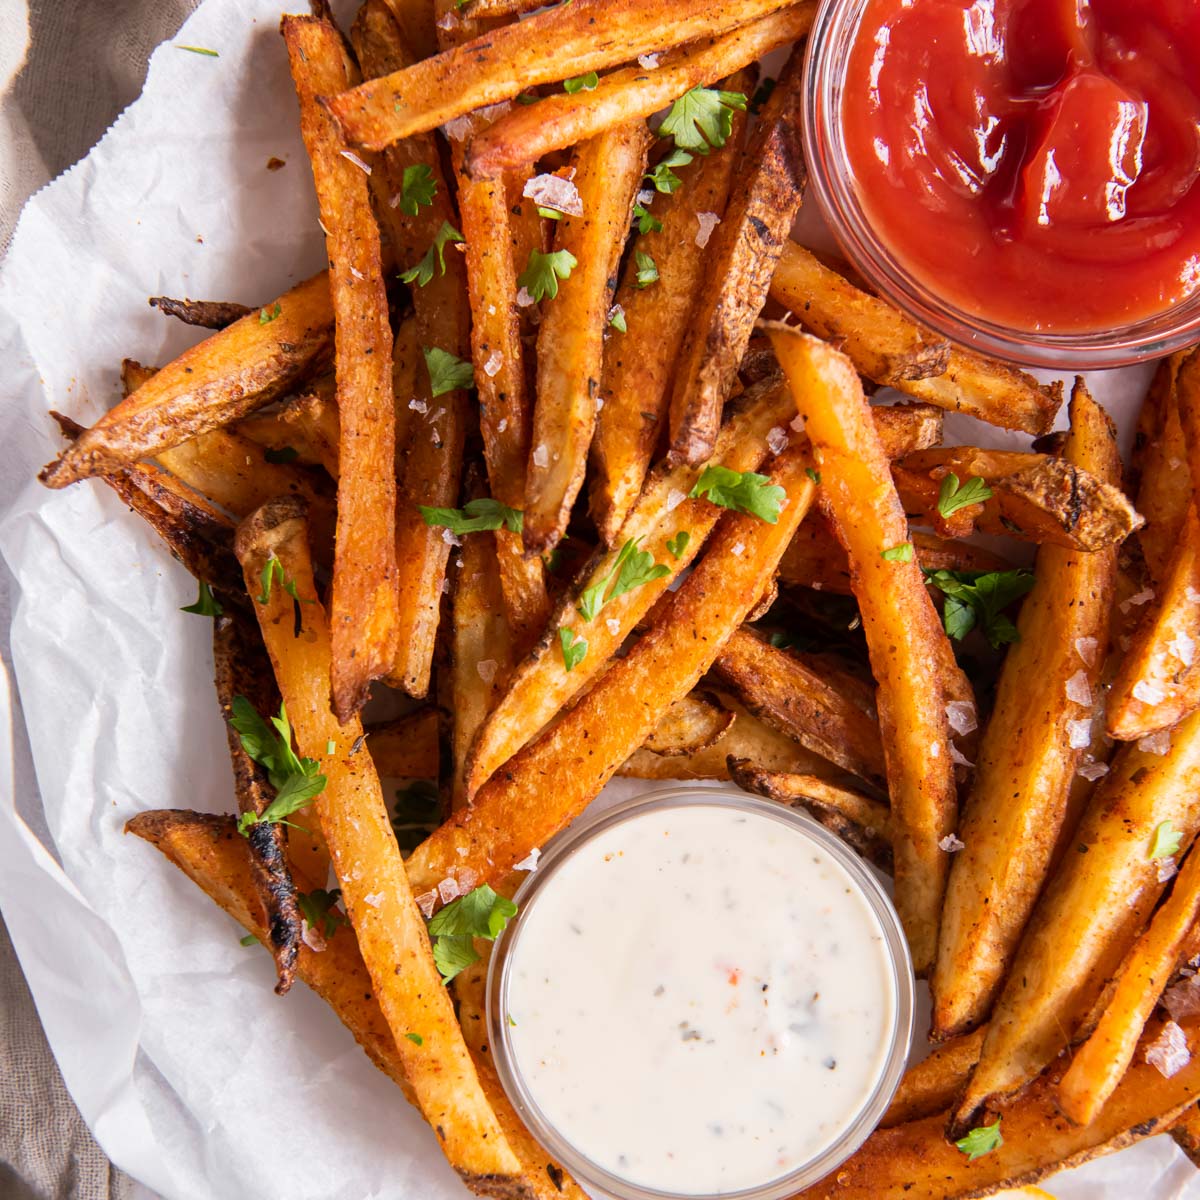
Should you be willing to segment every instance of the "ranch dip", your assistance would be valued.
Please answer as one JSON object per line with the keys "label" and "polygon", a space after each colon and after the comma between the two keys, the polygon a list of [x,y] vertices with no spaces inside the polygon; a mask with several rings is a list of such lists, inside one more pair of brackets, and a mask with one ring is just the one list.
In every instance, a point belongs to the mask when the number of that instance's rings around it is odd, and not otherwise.
{"label": "ranch dip", "polygon": [[662,1192],[697,1196],[759,1188],[798,1171],[843,1138],[878,1092],[890,1063],[907,1049],[907,1026],[898,1039],[901,979],[880,915],[835,846],[806,817],[737,795],[723,802],[694,794],[672,804],[643,804],[586,834],[526,885],[529,892],[493,977],[493,1040],[500,1062],[541,1121],[583,1158],[623,1182]]}

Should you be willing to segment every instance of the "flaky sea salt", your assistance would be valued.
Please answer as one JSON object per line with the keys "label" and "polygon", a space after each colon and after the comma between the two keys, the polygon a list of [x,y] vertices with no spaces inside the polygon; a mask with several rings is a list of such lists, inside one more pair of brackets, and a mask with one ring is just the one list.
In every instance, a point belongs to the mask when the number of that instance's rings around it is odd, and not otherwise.
{"label": "flaky sea salt", "polygon": [[611,635],[616,636],[620,633],[621,624],[618,618],[607,618],[605,623],[608,630]]}
{"label": "flaky sea salt", "polygon": [[956,765],[973,768],[975,764],[962,755],[953,741],[949,741],[949,749],[951,761]]}
{"label": "flaky sea salt", "polygon": [[535,871],[537,868],[539,859],[541,855],[541,850],[535,846],[526,857],[515,865],[514,870]]}
{"label": "flaky sea salt", "polygon": [[952,730],[960,736],[970,733],[978,727],[976,707],[971,701],[950,701],[945,706],[948,721]]}
{"label": "flaky sea salt", "polygon": [[364,903],[373,908],[378,908],[385,898],[384,893],[381,891],[368,894],[364,896]]}
{"label": "flaky sea salt", "polygon": [[1132,694],[1134,698],[1144,703],[1152,705],[1160,703],[1164,698],[1165,694],[1161,686],[1141,678],[1133,687]]}
{"label": "flaky sea salt", "polygon": [[431,890],[418,894],[414,898],[415,902],[424,917],[428,919],[432,916],[437,902],[438,896],[436,890]]}
{"label": "flaky sea salt", "polygon": [[444,134],[450,141],[462,141],[470,134],[473,123],[470,116],[459,116],[446,123],[441,127]]}
{"label": "flaky sea salt", "polygon": [[481,680],[485,683],[490,685],[493,681],[497,672],[498,664],[496,660],[486,659],[477,662],[476,668]]}
{"label": "flaky sea salt", "polygon": [[461,545],[461,539],[448,528],[443,528],[442,533],[442,539],[444,543],[450,546],[456,547]]}
{"label": "flaky sea salt", "polygon": [[1154,598],[1155,592],[1151,589],[1145,588],[1129,597],[1118,606],[1123,613],[1129,612],[1130,607],[1139,607],[1147,603]]}
{"label": "flaky sea salt", "polygon": [[349,269],[350,274],[356,279],[361,281],[365,278],[364,274],[353,266],[351,265]]}
{"label": "flaky sea salt", "polygon": [[1069,745],[1071,749],[1083,749],[1091,745],[1092,722],[1090,718],[1084,718],[1066,722]]}
{"label": "flaky sea salt", "polygon": [[643,207],[652,203],[656,194],[653,189],[641,189],[636,196],[636,202]]}
{"label": "flaky sea salt", "polygon": [[1137,740],[1137,747],[1139,751],[1160,756],[1166,755],[1170,749],[1171,745],[1170,730],[1161,730],[1147,735]]}
{"label": "flaky sea salt", "polygon": [[1157,878],[1158,882],[1163,883],[1167,882],[1171,879],[1179,872],[1174,858],[1164,858],[1157,861]]}
{"label": "flaky sea salt", "polygon": [[360,168],[363,172],[369,176],[372,174],[372,167],[360,157],[352,151],[347,150],[340,151],[341,156]]}
{"label": "flaky sea salt", "polygon": [[806,422],[805,417],[801,414],[799,414],[790,421],[790,428],[794,431],[800,433],[804,433],[806,426]]}
{"label": "flaky sea salt", "polygon": [[475,887],[479,881],[479,874],[472,868],[468,867],[458,868],[457,880],[461,894],[465,895]]}
{"label": "flaky sea salt", "polygon": [[787,447],[789,440],[787,433],[782,426],[775,426],[768,431],[765,439],[768,447],[772,454],[778,455]]}
{"label": "flaky sea salt", "polygon": [[965,843],[958,838],[955,834],[950,834],[940,840],[938,844],[939,849],[945,852],[952,853],[958,852],[965,848]]}
{"label": "flaky sea salt", "polygon": [[446,412],[445,407],[440,407],[432,413],[428,418],[430,423],[434,422],[441,418]]}
{"label": "flaky sea salt", "polygon": [[508,426],[507,418],[501,418],[497,423],[497,431],[501,433],[505,432]]}
{"label": "flaky sea salt", "polygon": [[939,743],[935,741],[930,744],[929,749],[929,756],[931,760],[935,760],[939,758],[941,748]]}
{"label": "flaky sea salt", "polygon": [[499,373],[503,365],[504,359],[503,353],[498,349],[493,351],[483,365],[484,372],[490,379]]}
{"label": "flaky sea salt", "polygon": [[543,469],[549,466],[549,451],[545,444],[539,444],[534,450],[532,456],[532,460],[535,466]]}
{"label": "flaky sea salt", "polygon": [[535,303],[534,299],[526,287],[522,286],[517,293],[516,302],[520,307],[528,307]]}
{"label": "flaky sea salt", "polygon": [[705,248],[716,225],[720,223],[720,217],[714,212],[697,212],[698,229],[695,238],[695,243],[698,247]]}
{"label": "flaky sea salt", "polygon": [[664,505],[665,511],[669,513],[675,509],[687,498],[686,493],[678,489],[669,489]]}
{"label": "flaky sea salt", "polygon": [[460,893],[458,882],[453,877],[447,877],[438,883],[437,888],[438,897],[443,904],[448,904],[458,897]]}
{"label": "flaky sea salt", "polygon": [[428,412],[428,402],[414,398],[409,401],[408,406],[409,409],[419,414],[424,415]]}
{"label": "flaky sea salt", "polygon": [[303,923],[301,939],[310,950],[320,953],[326,950],[327,946],[326,941],[320,931],[310,926],[306,919]]}
{"label": "flaky sea salt", "polygon": [[1172,1020],[1166,1023],[1157,1037],[1145,1049],[1145,1061],[1156,1068],[1164,1077],[1171,1078],[1190,1062],[1190,1052],[1188,1048],[1186,1036],[1180,1026]]}
{"label": "flaky sea salt", "polygon": [[1075,638],[1074,645],[1076,652],[1085,665],[1090,667],[1095,665],[1098,657],[1099,643],[1096,638],[1088,637]]}
{"label": "flaky sea salt", "polygon": [[1188,667],[1193,664],[1195,657],[1195,641],[1185,631],[1179,631],[1172,641],[1168,643],[1167,648],[1180,662],[1183,666]]}
{"label": "flaky sea salt", "polygon": [[1091,761],[1080,764],[1076,773],[1081,777],[1089,781],[1094,781],[1109,773],[1109,768],[1108,764],[1101,762]]}
{"label": "flaky sea salt", "polygon": [[1086,671],[1081,669],[1068,679],[1065,686],[1066,695],[1069,700],[1080,705],[1089,706],[1092,701],[1091,688]]}
{"label": "flaky sea salt", "polygon": [[639,65],[645,69],[654,69],[658,67],[660,58],[660,52],[641,54],[637,56],[637,61]]}
{"label": "flaky sea salt", "polygon": [[745,548],[744,543],[739,541],[731,547],[731,552],[734,556],[739,557],[744,553]]}
{"label": "flaky sea salt", "polygon": [[1200,1013],[1200,976],[1193,975],[1167,989],[1162,995],[1162,1003],[1174,1021]]}
{"label": "flaky sea salt", "polygon": [[557,175],[547,173],[533,176],[525,183],[522,195],[534,200],[537,205],[573,216],[583,215],[583,206],[579,191],[574,183]]}

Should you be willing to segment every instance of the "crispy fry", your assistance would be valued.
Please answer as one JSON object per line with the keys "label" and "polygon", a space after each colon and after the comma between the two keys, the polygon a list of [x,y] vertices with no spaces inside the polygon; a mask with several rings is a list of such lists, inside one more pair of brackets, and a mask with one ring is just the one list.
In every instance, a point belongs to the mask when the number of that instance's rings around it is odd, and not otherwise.
{"label": "crispy fry", "polygon": [[887,303],[858,289],[806,250],[789,241],[771,283],[771,297],[789,309],[812,333],[838,342],[860,372],[879,384],[892,386],[920,400],[948,410],[964,412],[995,425],[1041,435],[1050,430],[1062,401],[1062,384],[1043,385],[1025,372],[953,347],[939,367],[946,350],[934,336],[914,324]]}
{"label": "crispy fry", "polygon": [[812,752],[877,785],[882,782],[885,771],[877,719],[859,704],[859,697],[839,684],[837,677],[816,667],[803,657],[772,646],[744,628],[732,634],[714,665],[719,674],[751,712],[779,728]]}
{"label": "crispy fry", "polygon": [[[1019,641],[1008,650],[993,713],[984,734],[972,790],[965,805],[958,835],[966,846],[953,858],[944,907],[936,967],[931,981],[934,1035],[948,1038],[981,1024],[1002,985],[1030,913],[1050,869],[1052,856],[1067,815],[1068,797],[1083,750],[1070,735],[1071,723],[1091,720],[1094,694],[1108,647],[1117,568],[1116,548],[1089,554],[1049,545],[1040,548],[1035,568],[1036,584],[1023,603],[1018,623]],[[1071,405],[1072,431],[1066,449],[1066,462],[1108,484],[1120,486],[1121,465],[1112,424],[1078,379]]]}
{"label": "crispy fry", "polygon": [[880,1128],[889,1128],[943,1112],[953,1103],[978,1059],[984,1038],[984,1029],[980,1029],[934,1046],[925,1058],[907,1069],[893,1098],[880,1123]]}
{"label": "crispy fry", "polygon": [[1058,1090],[1058,1101],[1063,1113],[1080,1125],[1090,1123],[1114,1091],[1131,1062],[1142,1032],[1175,968],[1182,946],[1200,911],[1200,855],[1189,854],[1168,897],[1121,965],[1111,997],[1087,1041],[1076,1049]]}
{"label": "crispy fry", "polygon": [[743,159],[743,170],[730,196],[723,221],[712,234],[704,287],[693,312],[675,370],[669,410],[671,457],[676,461],[697,464],[711,457],[721,420],[722,410],[736,380],[736,374],[768,290],[770,280],[793,219],[800,206],[807,178],[800,136],[803,46],[793,50],[755,127]]}
{"label": "crispy fry", "polygon": [[336,403],[333,398],[314,392],[295,397],[283,405],[278,415],[286,428],[295,430],[301,445],[305,445],[335,481],[339,474],[340,425]]}
{"label": "crispy fry", "polygon": [[[163,296],[149,298],[149,306],[157,308],[166,315],[173,317],[188,325],[218,330],[223,329],[256,310],[244,305],[232,302],[181,300]],[[269,313],[271,309],[262,310]]]}
{"label": "crispy fry", "polygon": [[652,730],[670,705],[693,687],[765,589],[790,536],[811,504],[814,487],[806,475],[807,447],[800,444],[776,458],[771,478],[785,489],[786,503],[775,525],[744,514],[730,513],[724,518],[705,555],[676,593],[668,612],[550,730],[508,762],[507,767],[476,794],[472,804],[454,816],[415,851],[407,866],[415,887],[430,887],[452,871],[468,866],[484,879],[497,879],[576,816]]}
{"label": "crispy fry", "polygon": [[[301,509],[292,501],[276,501],[255,513],[239,527],[236,548],[250,589],[257,587],[267,558],[274,556],[298,591],[301,632],[295,634],[292,598],[281,588],[274,589],[266,605],[258,605],[260,625],[295,732],[299,753],[317,759],[328,782],[314,802],[350,917],[381,1008],[393,1034],[398,1053],[425,1118],[439,1133],[443,1152],[465,1180],[518,1174],[520,1168],[482,1091],[433,959],[423,919],[415,904],[370,755],[351,752],[364,731],[355,714],[343,723],[330,711],[328,683],[332,646],[325,611],[315,594]],[[420,1047],[403,1035],[418,1031],[424,1042]]]}
{"label": "crispy fry", "polygon": [[49,487],[62,488],[80,479],[132,463],[254,411],[288,391],[327,360],[332,346],[333,318],[327,273],[323,272],[293,287],[276,301],[280,315],[264,324],[254,312],[185,352],[103,416],[38,477]]}
{"label": "crispy fry", "polygon": [[537,343],[537,396],[533,414],[532,447],[526,477],[524,541],[528,553],[548,553],[560,540],[583,480],[595,423],[600,384],[604,336],[617,267],[626,237],[633,200],[644,171],[651,136],[644,121],[639,120],[605,132],[577,148],[572,159],[574,182],[582,202],[582,216],[565,215],[557,224],[553,253],[567,255],[576,264],[559,285],[557,297],[544,299]]}
{"label": "crispy fry", "polygon": [[382,273],[379,233],[372,214],[367,176],[342,154],[343,146],[327,113],[317,103],[318,94],[341,90],[353,81],[340,35],[333,27],[313,18],[285,17],[281,24],[300,105],[302,136],[311,161],[330,263],[330,294],[335,317],[336,367],[340,438],[337,525],[331,605],[333,704],[340,719],[347,720],[365,704],[369,683],[391,669],[399,641],[395,515],[394,416],[391,373],[392,337]]}
{"label": "crispy fry", "polygon": [[538,160],[555,150],[586,140],[616,125],[656,113],[693,87],[709,84],[746,67],[774,49],[802,38],[811,26],[815,4],[799,3],[726,32],[713,34],[662,54],[657,68],[627,67],[602,77],[596,88],[571,94],[552,94],[531,105],[510,110],[468,142],[466,167],[474,177],[493,177],[499,170]]}
{"label": "crispy fry", "polygon": [[1034,910],[990,1022],[983,1053],[955,1115],[954,1129],[965,1131],[990,1101],[1015,1091],[1035,1076],[1068,1043],[1096,1000],[1106,978],[1116,970],[1163,891],[1158,863],[1149,857],[1156,828],[1170,820],[1185,850],[1200,824],[1200,715],[1192,714],[1172,732],[1170,749],[1162,756],[1126,744],[1115,757],[1072,839],[1078,853],[1066,853]]}
{"label": "crispy fry", "polygon": [[[705,271],[707,249],[699,246],[699,214],[724,217],[733,170],[741,151],[745,122],[742,113],[733,113],[731,133],[723,146],[679,169],[682,185],[653,208],[663,228],[637,236],[615,299],[624,317],[625,333],[612,328],[605,345],[600,395],[604,405],[598,415],[591,456],[593,475],[589,507],[606,545],[611,545],[638,496],[658,440],[669,401],[671,377]],[[651,287],[639,287],[636,252],[648,254],[657,266],[658,277]],[[722,85],[729,91],[749,91],[750,72],[742,72]]]}
{"label": "crispy fry", "polygon": [[1163,578],[1174,555],[1191,500],[1192,484],[1190,471],[1180,468],[1189,461],[1176,392],[1176,376],[1187,355],[1177,354],[1161,360],[1140,412],[1138,434],[1135,443],[1135,465],[1140,475],[1137,491],[1137,508],[1147,522],[1138,532],[1138,540],[1153,583],[1157,585]]}
{"label": "crispy fry", "polygon": [[437,780],[440,768],[439,717],[436,707],[428,706],[391,721],[366,727],[366,747],[380,777]]}
{"label": "crispy fry", "polygon": [[897,907],[907,934],[916,971],[925,973],[932,967],[949,858],[939,845],[956,823],[957,805],[946,703],[970,693],[953,664],[953,654],[913,556],[905,560],[895,548],[908,543],[909,532],[857,375],[848,359],[832,348],[785,325],[770,323],[766,327],[806,425],[822,478],[822,504],[847,552],[878,693],[879,715],[891,801]]}
{"label": "crispy fry", "polygon": [[582,75],[631,60],[644,53],[734,28],[787,6],[787,0],[715,0],[701,11],[683,0],[631,0],[616,7],[606,0],[575,0],[571,5],[554,8],[446,51],[415,66],[326,99],[327,107],[341,124],[347,140],[375,150],[418,132],[429,130],[478,109],[514,98],[527,88]]}
{"label": "crispy fry", "polygon": [[692,755],[711,747],[725,735],[736,718],[735,714],[726,708],[711,694],[692,692],[675,702],[667,711],[643,744],[644,749],[660,756],[673,757]]}
{"label": "crispy fry", "polygon": [[[298,397],[286,406],[257,412],[229,427],[229,431],[253,442],[267,452],[267,462],[292,462],[303,465],[320,467],[336,480],[338,434],[335,405],[312,395]],[[314,412],[328,413],[332,420],[332,438],[327,440],[323,430],[320,436],[313,436],[313,427],[304,428],[302,420],[293,415],[290,419],[284,414],[302,406],[314,408]]]}
{"label": "crispy fry", "polygon": [[[1060,458],[1012,451],[994,451],[965,446],[933,448],[907,456],[893,466],[894,481],[906,511],[928,517],[939,534],[952,537],[967,537],[975,530],[1014,536],[1021,539],[1093,551],[1116,545],[1144,523],[1120,487],[1094,477]],[[971,478],[981,478],[995,495],[984,503],[965,506],[946,519],[938,514],[937,503],[942,481],[953,472],[963,485]]]}

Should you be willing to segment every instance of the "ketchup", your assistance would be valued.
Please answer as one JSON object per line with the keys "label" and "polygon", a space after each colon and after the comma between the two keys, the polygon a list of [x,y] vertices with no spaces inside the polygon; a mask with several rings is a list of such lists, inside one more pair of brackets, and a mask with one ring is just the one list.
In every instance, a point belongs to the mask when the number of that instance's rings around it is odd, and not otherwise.
{"label": "ketchup", "polygon": [[1200,291],[1200,0],[867,0],[852,50],[842,97],[841,121],[855,187],[876,235],[917,281],[961,310],[1009,328],[1052,333],[1104,330],[1155,315]]}

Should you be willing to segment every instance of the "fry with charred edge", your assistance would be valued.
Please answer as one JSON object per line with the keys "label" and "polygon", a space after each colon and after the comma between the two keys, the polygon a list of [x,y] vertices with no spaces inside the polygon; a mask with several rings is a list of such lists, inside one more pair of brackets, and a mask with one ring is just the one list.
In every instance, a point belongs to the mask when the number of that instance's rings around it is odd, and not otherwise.
{"label": "fry with charred edge", "polygon": [[860,372],[877,383],[892,386],[920,400],[951,411],[963,412],[992,424],[1042,435],[1050,430],[1062,401],[1062,384],[1043,385],[1024,371],[951,347],[943,365],[934,372],[942,352],[930,335],[883,301],[861,291],[794,242],[787,243],[771,284],[771,298],[789,309],[805,327],[822,338],[836,339]]}
{"label": "fry with charred edge", "polygon": [[330,291],[335,320],[335,347],[340,437],[337,524],[331,604],[333,705],[338,717],[345,722],[365,704],[369,683],[391,669],[397,648],[398,604],[395,530],[394,416],[391,377],[392,336],[382,272],[379,234],[371,208],[367,176],[344,156],[334,124],[316,102],[317,95],[343,89],[352,79],[339,32],[313,18],[285,17],[281,25],[300,106],[301,132],[311,162],[330,264]]}
{"label": "fry with charred edge", "polygon": [[802,199],[807,178],[800,135],[803,48],[794,48],[756,125],[742,161],[743,169],[729,198],[724,218],[712,235],[704,286],[694,309],[675,370],[669,412],[670,455],[673,461],[697,464],[711,457],[725,404],[767,292],[779,255]]}
{"label": "fry with charred edge", "polygon": [[1169,895],[1120,967],[1114,989],[1094,1030],[1083,1045],[1077,1048],[1058,1088],[1058,1102],[1064,1114],[1080,1125],[1091,1122],[1115,1089],[1132,1060],[1140,1036],[1176,966],[1183,943],[1200,913],[1200,855],[1193,853],[1188,856]]}
{"label": "fry with charred edge", "polygon": [[800,3],[727,32],[714,34],[663,53],[656,68],[630,66],[601,77],[596,87],[571,94],[557,93],[541,98],[536,104],[514,108],[478,134],[467,144],[466,169],[476,177],[491,177],[503,169],[538,160],[550,152],[581,142],[614,126],[639,117],[649,117],[697,85],[707,85],[744,68],[776,48],[796,41],[809,32],[816,4]]}
{"label": "fry with charred edge", "polygon": [[410,68],[326,98],[325,102],[349,141],[375,151],[413,133],[431,130],[467,113],[512,98],[537,85],[585,75],[679,43],[726,31],[788,6],[787,0],[714,0],[701,11],[686,0],[631,0],[616,6],[605,0],[573,0],[573,4],[556,7],[445,51]]}
{"label": "fry with charred edge", "polygon": [[[528,553],[548,553],[561,538],[583,480],[595,425],[599,398],[604,336],[617,267],[624,247],[634,197],[642,177],[651,136],[644,120],[617,127],[579,146],[572,157],[573,180],[582,204],[582,215],[565,214],[557,224],[553,254],[565,260],[570,273],[545,296],[537,344],[537,391],[526,480],[524,543]],[[543,259],[543,269],[557,271],[559,266]]]}
{"label": "fry with charred edge", "polygon": [[812,775],[780,773],[764,770],[752,761],[731,757],[728,762],[730,777],[743,790],[791,806],[804,807],[819,821],[880,869],[889,870],[892,864],[890,837],[890,814],[887,806],[859,792]]}
{"label": "fry with charred edge", "polygon": [[[660,226],[637,236],[614,301],[623,316],[624,331],[612,330],[605,345],[600,395],[602,402],[591,450],[593,474],[589,506],[605,544],[612,545],[629,510],[636,501],[660,435],[669,400],[672,373],[705,272],[708,248],[699,246],[702,214],[706,220],[723,219],[733,170],[741,151],[745,124],[743,112],[733,112],[730,133],[723,146],[679,169],[682,185],[654,207]],[[651,287],[639,287],[637,252],[651,256],[659,276]],[[750,90],[751,73],[743,72],[721,84],[722,89],[744,93]]]}
{"label": "fry with charred edge", "polygon": [[945,1200],[964,1195],[986,1195],[1003,1187],[1034,1183],[1048,1175],[1169,1129],[1176,1116],[1200,1094],[1200,1023],[1193,1017],[1180,1021],[1194,1054],[1189,1063],[1169,1079],[1139,1057],[1092,1125],[1077,1128],[1057,1111],[1054,1093],[1060,1066],[1040,1080],[1002,1113],[1002,1145],[973,1161],[944,1137],[945,1115],[940,1114],[875,1132],[859,1151],[827,1178],[800,1193],[794,1200],[875,1200],[892,1194],[910,1200]]}
{"label": "fry with charred edge", "polygon": [[1126,745],[1119,751],[1090,803],[1068,850],[1038,901],[991,1018],[982,1055],[955,1114],[952,1132],[961,1135],[992,1100],[1011,1094],[1037,1075],[1072,1038],[1098,997],[1105,980],[1116,971],[1163,891],[1159,862],[1150,857],[1158,828],[1168,821],[1186,850],[1200,822],[1200,714],[1192,714],[1175,729],[1165,756]]}
{"label": "fry with charred edge", "polygon": [[80,479],[135,462],[243,416],[287,392],[327,359],[332,345],[333,318],[327,273],[321,272],[278,298],[279,316],[267,323],[260,322],[257,310],[183,353],[103,416],[38,477],[49,487],[61,488]]}
{"label": "fry with charred edge", "polygon": [[407,866],[414,887],[424,890],[446,876],[448,869],[470,867],[486,880],[496,880],[575,817],[648,735],[672,703],[691,690],[767,586],[789,537],[810,505],[815,487],[804,471],[809,464],[806,444],[786,450],[775,460],[771,480],[785,490],[785,503],[775,525],[746,514],[730,513],[723,520],[703,558],[675,594],[669,609],[622,659],[616,661],[581,700],[535,742],[524,749],[458,813],[415,851]]}
{"label": "fry with charred edge", "polygon": [[[318,760],[328,783],[314,801],[347,909],[382,1010],[393,1033],[398,1053],[426,1120],[439,1132],[443,1152],[463,1176],[518,1174],[519,1166],[481,1089],[432,955],[422,916],[415,904],[370,755],[352,752],[364,732],[356,715],[341,724],[330,709],[328,691],[331,639],[323,606],[315,594],[303,515],[294,501],[273,501],[240,525],[235,546],[250,591],[257,588],[265,565],[273,557],[306,603],[297,604],[301,633],[295,633],[293,604],[283,588],[274,588],[266,605],[257,605],[260,625],[295,735],[299,753]],[[418,1046],[403,1035],[419,1030],[424,1044]]]}
{"label": "fry with charred edge", "polygon": [[880,1128],[889,1128],[943,1112],[953,1103],[979,1056],[985,1031],[978,1029],[969,1034],[935,1045],[924,1059],[908,1067],[891,1102],[880,1123]]}
{"label": "fry with charred edge", "polygon": [[780,323],[765,325],[806,426],[822,481],[822,504],[847,552],[874,675],[891,804],[897,907],[908,938],[915,968],[920,974],[932,968],[949,857],[938,845],[952,831],[958,814],[946,704],[970,691],[961,679],[951,678],[953,655],[911,550],[906,558],[897,548],[909,545],[908,526],[856,372],[848,359],[824,343]]}
{"label": "fry with charred edge", "polygon": [[380,777],[437,780],[440,771],[439,716],[436,707],[428,706],[387,722],[366,727],[366,748],[370,755]]}
{"label": "fry with charred edge", "polygon": [[664,757],[678,757],[692,755],[711,747],[724,736],[736,719],[735,713],[726,709],[713,694],[694,691],[674,703],[667,711],[643,744],[645,750]]}
{"label": "fry with charred edge", "polygon": [[1193,1104],[1182,1112],[1171,1127],[1170,1134],[1172,1138],[1194,1165],[1200,1167],[1200,1106]]}
{"label": "fry with charred edge", "polygon": [[[188,325],[217,330],[223,329],[256,310],[241,304],[232,302],[183,300],[162,296],[149,298],[149,305],[158,309],[164,314],[175,318]],[[269,313],[273,310],[269,308],[263,311]]]}
{"label": "fry with charred edge", "polygon": [[[824,521],[815,518],[806,521],[793,539],[780,565],[779,582],[845,594],[850,594],[849,564],[844,551]],[[917,561],[924,570],[948,570],[958,572],[994,572],[1014,569],[1011,562],[982,547],[952,539],[945,539],[923,531],[913,530],[911,540]]]}
{"label": "fry with charred edge", "polygon": [[[239,812],[262,814],[274,797],[264,768],[251,759],[230,721],[235,697],[245,697],[259,715],[270,716],[279,711],[279,698],[269,662],[253,619],[232,610],[215,618],[213,629],[214,680],[218,699],[225,722]],[[275,992],[284,995],[293,983],[303,924],[296,900],[296,891],[288,863],[289,842],[292,849],[309,835],[309,827],[301,818],[289,840],[280,823],[265,821],[251,825],[247,831],[255,889],[267,916],[268,936],[263,942],[275,957],[278,979]]]}
{"label": "fry with charred edge", "polygon": [[1177,373],[1187,356],[1181,353],[1168,357],[1160,362],[1141,409],[1135,446],[1134,465],[1139,475],[1136,497],[1138,510],[1147,522],[1138,532],[1138,540],[1153,584],[1157,586],[1166,574],[1191,502],[1192,483],[1190,470],[1179,470],[1180,464],[1188,462],[1188,451],[1180,418],[1176,387]]}
{"label": "fry with charred edge", "polygon": [[[663,465],[652,471],[617,540],[619,547],[636,540],[639,548],[667,566],[670,572],[605,604],[603,620],[584,622],[577,608],[582,593],[612,573],[620,548],[598,554],[557,608],[548,626],[548,633],[517,668],[505,694],[482,728],[472,751],[468,777],[468,794],[472,794],[505,760],[517,751],[601,670],[670,583],[692,561],[719,517],[720,509],[703,499],[687,498],[702,473],[696,467]],[[769,454],[765,438],[772,429],[783,431],[793,418],[794,404],[777,374],[762,380],[741,396],[719,437],[711,462],[739,472],[757,471]],[[930,423],[921,409],[879,408],[871,410],[889,455],[900,455],[916,441],[922,444]],[[589,642],[588,654],[570,673],[563,671],[557,632],[562,627]],[[679,547],[679,534],[688,533],[685,546]]]}
{"label": "fry with charred edge", "polygon": [[858,702],[856,697],[839,688],[836,677],[809,664],[804,658],[773,647],[748,630],[740,629],[731,636],[714,664],[715,670],[753,714],[771,723],[811,751],[876,785],[882,783],[885,767],[878,723]]}
{"label": "fry with charred edge", "polygon": [[[906,511],[927,517],[942,536],[966,537],[976,530],[1037,542],[1094,551],[1117,545],[1144,523],[1120,487],[1106,482],[1060,458],[1014,451],[996,451],[967,446],[933,448],[912,454],[894,464],[893,477]],[[981,503],[965,505],[947,518],[939,514],[938,499],[943,482],[951,472],[963,483],[972,478],[982,479],[993,496]]]}
{"label": "fry with charred edge", "polygon": [[[1007,652],[992,716],[984,732],[972,788],[965,805],[958,835],[965,845],[953,858],[944,906],[936,966],[931,980],[934,1037],[944,1038],[963,1033],[984,1021],[1004,980],[1031,911],[1045,880],[1068,809],[1068,798],[1083,749],[1069,731],[1091,718],[1095,692],[1108,647],[1117,568],[1117,548],[1090,553],[1043,545],[1036,560],[1034,587],[1024,601],[1018,621],[1019,640]],[[1112,422],[1077,379],[1071,405],[1071,432],[1065,452],[1068,463],[1115,487],[1120,485],[1121,464]]]}

